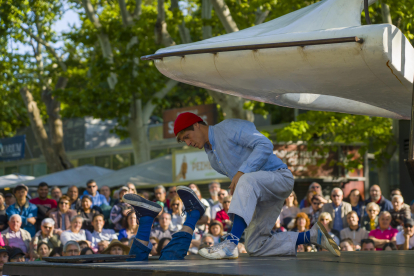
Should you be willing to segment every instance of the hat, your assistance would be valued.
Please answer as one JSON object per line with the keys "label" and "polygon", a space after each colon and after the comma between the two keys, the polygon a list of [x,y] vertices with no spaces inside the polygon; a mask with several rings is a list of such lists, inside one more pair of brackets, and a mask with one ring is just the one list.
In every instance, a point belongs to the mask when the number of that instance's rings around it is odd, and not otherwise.
{"label": "hat", "polygon": [[130,247],[120,242],[119,240],[115,239],[111,241],[109,245],[102,253],[103,254],[110,254],[110,249],[115,246],[118,246],[122,248],[122,250],[128,254],[130,250]]}
{"label": "hat", "polygon": [[14,247],[16,248],[12,248],[8,251],[9,257],[9,259],[12,259],[19,255],[25,255],[25,254],[20,248]]}
{"label": "hat", "polygon": [[203,121],[203,119],[197,115],[193,113],[189,112],[185,112],[178,115],[174,123],[174,133],[176,137],[178,133],[184,129],[196,123]]}
{"label": "hat", "polygon": [[407,225],[414,226],[414,220],[410,218],[406,218],[408,219],[405,219],[404,224],[405,227]]}
{"label": "hat", "polygon": [[17,192],[15,191],[21,190],[21,188],[25,189],[27,191],[29,190],[27,186],[23,184],[19,184],[14,188],[13,193],[13,194]]}
{"label": "hat", "polygon": [[6,247],[4,246],[0,246],[0,253],[4,253],[2,252],[8,253],[8,251]]}
{"label": "hat", "polygon": [[119,190],[119,191],[123,191],[124,190],[128,192],[129,190],[130,189],[126,186],[122,186]]}
{"label": "hat", "polygon": [[13,197],[13,194],[9,193],[6,193],[5,196],[5,198],[12,197]]}

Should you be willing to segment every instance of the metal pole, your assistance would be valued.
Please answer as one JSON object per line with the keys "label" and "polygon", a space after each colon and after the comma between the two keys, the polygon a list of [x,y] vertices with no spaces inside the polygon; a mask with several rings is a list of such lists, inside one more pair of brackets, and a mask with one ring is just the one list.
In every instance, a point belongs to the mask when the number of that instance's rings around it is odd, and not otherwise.
{"label": "metal pole", "polygon": [[367,25],[371,25],[371,21],[369,15],[369,11],[368,6],[369,8],[368,1],[369,0],[364,0],[364,7],[365,17],[366,23]]}
{"label": "metal pole", "polygon": [[[404,160],[406,164],[412,183],[414,184],[414,149],[413,145],[414,141],[414,81],[413,82],[412,102],[411,112],[410,131],[409,144],[409,148],[408,159]],[[414,80],[414,76],[413,79]]]}

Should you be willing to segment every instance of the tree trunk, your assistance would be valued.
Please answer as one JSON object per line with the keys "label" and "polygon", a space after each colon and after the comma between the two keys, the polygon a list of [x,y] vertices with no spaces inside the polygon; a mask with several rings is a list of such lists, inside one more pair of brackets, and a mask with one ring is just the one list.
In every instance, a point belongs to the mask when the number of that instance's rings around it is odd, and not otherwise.
{"label": "tree trunk", "polygon": [[45,159],[48,169],[50,173],[60,171],[65,169],[62,164],[55,152],[48,139],[48,136],[44,127],[37,104],[33,99],[33,96],[26,86],[19,91],[26,106],[29,117],[32,130],[35,136],[36,141],[40,148]]}
{"label": "tree trunk", "polygon": [[381,1],[381,7],[383,23],[393,24],[392,23],[392,21],[390,13],[390,9],[389,5],[388,5],[382,0]]}
{"label": "tree trunk", "polygon": [[[202,0],[202,20],[211,20],[212,16],[212,11],[213,7],[211,1],[212,0]],[[207,39],[212,37],[212,26],[205,24],[204,23],[202,27],[203,39]]]}
{"label": "tree trunk", "polygon": [[150,160],[150,150],[148,138],[147,133],[148,128],[146,123],[143,118],[142,103],[141,98],[131,102],[130,112],[131,116],[128,123],[128,129],[133,147],[133,151],[135,164],[138,164]]}
{"label": "tree trunk", "polygon": [[166,46],[170,46],[175,44],[173,40],[169,34],[167,30],[167,24],[165,20],[164,0],[158,0],[158,4],[157,7],[158,11],[157,16],[157,20],[155,26],[155,38],[157,44],[162,44]]}
{"label": "tree trunk", "polygon": [[231,15],[230,11],[228,7],[225,3],[224,0],[211,0],[211,2],[218,17],[221,22],[227,33],[230,33],[239,31],[239,30],[236,23],[233,19]]}

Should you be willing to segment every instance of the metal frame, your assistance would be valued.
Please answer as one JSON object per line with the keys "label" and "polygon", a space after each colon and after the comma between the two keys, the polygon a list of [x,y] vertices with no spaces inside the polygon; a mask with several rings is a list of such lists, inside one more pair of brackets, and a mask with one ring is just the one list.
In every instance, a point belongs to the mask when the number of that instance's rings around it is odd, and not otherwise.
{"label": "metal frame", "polygon": [[140,57],[143,60],[148,60],[161,59],[165,57],[179,56],[183,57],[187,55],[202,54],[209,53],[214,54],[222,52],[226,52],[246,50],[254,50],[274,48],[295,47],[300,46],[300,47],[316,45],[321,45],[341,43],[347,43],[354,42],[362,44],[364,40],[355,36],[353,37],[346,37],[325,39],[309,40],[302,41],[284,42],[272,43],[260,44],[248,45],[232,46],[212,48],[190,50],[184,51],[176,51],[150,55]]}
{"label": "metal frame", "polygon": [[412,98],[411,117],[410,127],[409,146],[408,159],[404,160],[406,164],[408,171],[410,177],[413,185],[414,185],[414,144],[413,146],[414,140],[414,82],[413,84]]}

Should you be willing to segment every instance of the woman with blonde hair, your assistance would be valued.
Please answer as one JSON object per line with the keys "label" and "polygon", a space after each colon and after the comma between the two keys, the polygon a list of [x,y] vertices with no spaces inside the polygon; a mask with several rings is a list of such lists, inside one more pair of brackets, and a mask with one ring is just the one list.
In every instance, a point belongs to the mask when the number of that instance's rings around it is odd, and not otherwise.
{"label": "woman with blonde hair", "polygon": [[333,220],[331,215],[327,212],[324,212],[319,215],[318,222],[322,223],[328,233],[337,244],[338,245],[340,244],[339,233],[339,232],[333,229],[332,230],[333,224]]}
{"label": "woman with blonde hair", "polygon": [[179,195],[175,196],[171,199],[170,204],[169,212],[171,216],[171,222],[169,228],[170,232],[177,232],[181,230],[185,221],[186,217],[186,215],[182,216],[183,206],[182,200],[181,200],[179,196],[177,196]]}
{"label": "woman with blonde hair", "polygon": [[283,226],[287,227],[291,220],[295,218],[296,216],[300,211],[299,207],[298,209],[298,204],[297,197],[294,191],[292,191],[288,198],[285,199],[285,201],[284,205],[281,210],[280,217],[280,221]]}

